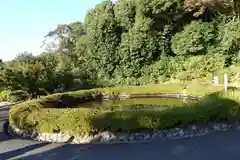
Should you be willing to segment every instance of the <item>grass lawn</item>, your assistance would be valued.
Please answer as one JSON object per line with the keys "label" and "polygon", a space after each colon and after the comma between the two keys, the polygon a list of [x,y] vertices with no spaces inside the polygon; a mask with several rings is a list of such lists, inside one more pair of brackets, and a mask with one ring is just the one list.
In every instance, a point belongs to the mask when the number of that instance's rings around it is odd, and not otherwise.
{"label": "grass lawn", "polygon": [[[156,130],[191,124],[202,124],[210,121],[227,120],[240,116],[240,91],[231,91],[223,93],[223,86],[213,87],[206,84],[202,85],[195,83],[189,83],[184,91],[184,85],[178,84],[169,84],[138,86],[128,86],[109,88],[103,88],[88,90],[84,90],[72,92],[57,94],[46,96],[36,100],[32,100],[17,104],[10,109],[10,123],[15,125],[20,128],[30,131],[47,132],[66,132],[72,135],[88,135],[104,131],[117,132],[133,132],[142,129]],[[97,103],[93,108],[90,102],[88,107],[87,103],[101,98],[101,95],[117,95],[121,93],[130,94],[143,94],[166,93],[182,93],[183,91],[188,94],[204,96],[205,97],[196,103],[184,103],[180,105],[162,108],[156,107],[156,101],[152,102],[148,102],[144,100],[135,101],[133,107],[128,106],[130,100],[124,100],[122,105],[111,105],[105,108]],[[73,106],[77,105],[80,104],[78,108],[73,108]],[[148,108],[146,111],[146,104]]]}

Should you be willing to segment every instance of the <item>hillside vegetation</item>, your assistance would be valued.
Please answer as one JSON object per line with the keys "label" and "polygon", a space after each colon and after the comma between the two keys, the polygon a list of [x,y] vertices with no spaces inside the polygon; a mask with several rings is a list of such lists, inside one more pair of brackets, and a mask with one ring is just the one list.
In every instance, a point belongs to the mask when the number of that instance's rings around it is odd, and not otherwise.
{"label": "hillside vegetation", "polygon": [[[229,72],[230,82],[239,83],[240,75],[240,28],[239,11],[240,6],[238,1],[212,0],[205,1],[187,0],[120,0],[115,3],[108,1],[104,1],[96,6],[87,13],[84,22],[76,22],[69,24],[64,24],[58,25],[56,29],[50,32],[46,35],[44,45],[49,50],[35,57],[30,53],[24,52],[18,55],[14,60],[7,62],[0,62],[0,84],[2,93],[0,95],[0,100],[6,100],[14,95],[11,101],[17,101],[20,99],[35,98],[41,95],[51,94],[55,92],[111,86],[124,85],[136,85],[153,84],[177,80],[183,82],[208,78],[214,70],[220,73]],[[48,37],[55,38],[60,43],[51,42],[47,41]]]}

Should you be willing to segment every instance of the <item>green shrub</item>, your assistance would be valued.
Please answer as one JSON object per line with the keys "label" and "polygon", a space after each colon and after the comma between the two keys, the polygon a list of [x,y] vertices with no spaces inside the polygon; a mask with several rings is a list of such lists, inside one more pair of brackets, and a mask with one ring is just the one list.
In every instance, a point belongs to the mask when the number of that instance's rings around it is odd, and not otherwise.
{"label": "green shrub", "polygon": [[138,110],[110,112],[100,114],[93,117],[92,124],[97,131],[100,132],[106,130],[114,132],[127,132],[136,131],[139,129],[147,129],[156,130],[166,128],[170,128],[178,126],[182,126],[190,124],[204,124],[210,121],[214,121],[229,120],[233,119],[235,117],[240,116],[240,105],[235,101],[221,97],[221,95],[213,94],[203,99],[197,103],[192,105],[186,105],[181,107],[169,108],[164,110],[158,111],[153,109],[152,111],[146,111]]}
{"label": "green shrub", "polygon": [[155,63],[145,68],[143,75],[143,77],[141,77],[140,84],[143,82],[147,82],[144,84],[147,84],[155,82],[163,82],[167,81],[171,79],[175,79],[183,81],[188,81],[196,79],[200,79],[207,76],[207,75],[212,74],[213,71],[218,70],[223,70],[225,62],[225,56],[216,54],[212,54],[208,55],[200,55],[188,57],[179,56],[173,57],[169,57],[171,56],[164,57]]}
{"label": "green shrub", "polygon": [[172,41],[172,48],[173,52],[177,55],[204,55],[207,53],[208,49],[212,47],[215,43],[215,38],[216,38],[214,25],[210,23],[206,22],[198,21],[192,21],[190,24],[185,26],[183,30],[183,31],[177,33],[173,36]]}
{"label": "green shrub", "polygon": [[[20,128],[28,131],[49,132],[66,132],[75,135],[87,135],[106,130],[113,132],[127,132],[136,131],[140,129],[148,129],[155,130],[163,128],[167,128],[194,123],[205,123],[211,120],[221,120],[230,119],[239,115],[239,104],[236,102],[240,100],[238,91],[236,91],[223,94],[213,94],[208,96],[197,103],[174,107],[167,107],[160,110],[150,106],[153,110],[143,110],[138,107],[124,110],[124,108],[119,109],[112,107],[110,111],[105,108],[96,107],[94,108],[83,106],[85,107],[71,108],[73,106],[88,101],[92,101],[102,97],[102,95],[117,95],[121,93],[138,94],[169,93],[182,93],[184,85],[174,84],[166,84],[164,85],[151,85],[135,87],[133,86],[86,90],[51,95],[17,104],[10,109],[10,124],[13,124]],[[188,84],[185,93],[196,95],[203,95],[222,90],[220,88],[215,88],[208,86],[200,86],[196,84]]]}
{"label": "green shrub", "polygon": [[239,54],[240,46],[240,20],[238,19],[233,19],[228,22],[224,24],[224,23],[219,25],[219,36],[218,38],[220,42],[219,46],[218,46],[220,51],[224,54],[226,55],[230,55],[233,57],[238,55]]}
{"label": "green shrub", "polygon": [[23,101],[27,99],[27,98],[26,94],[22,91],[17,91],[3,90],[4,91],[0,92],[0,101],[14,102]]}

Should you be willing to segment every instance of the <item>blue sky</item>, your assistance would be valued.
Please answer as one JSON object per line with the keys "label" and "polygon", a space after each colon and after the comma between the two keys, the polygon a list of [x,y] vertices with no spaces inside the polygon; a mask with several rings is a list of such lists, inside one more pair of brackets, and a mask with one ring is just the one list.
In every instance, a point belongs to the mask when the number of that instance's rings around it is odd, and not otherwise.
{"label": "blue sky", "polygon": [[45,35],[51,30],[55,29],[58,24],[70,23],[76,21],[83,21],[86,13],[89,9],[94,8],[94,6],[103,0],[87,0],[83,2],[80,0],[16,0],[2,0],[0,3],[0,59],[3,59],[4,61],[13,59],[19,52],[28,51],[35,53],[38,53],[42,51],[40,47]]}

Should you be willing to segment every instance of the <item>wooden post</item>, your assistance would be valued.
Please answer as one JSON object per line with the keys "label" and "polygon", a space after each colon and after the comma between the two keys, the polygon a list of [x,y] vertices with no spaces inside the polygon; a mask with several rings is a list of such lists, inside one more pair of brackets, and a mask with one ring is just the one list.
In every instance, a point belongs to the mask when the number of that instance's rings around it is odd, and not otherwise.
{"label": "wooden post", "polygon": [[224,90],[227,91],[228,87],[228,74],[226,72],[224,75]]}

